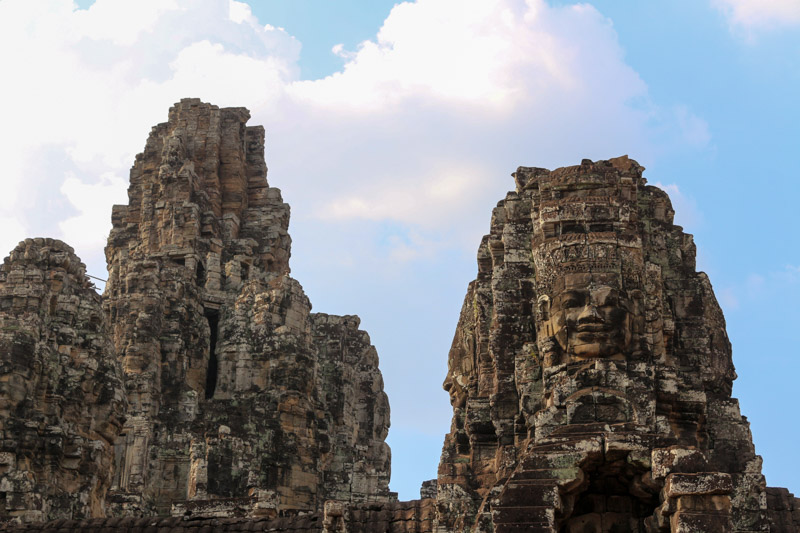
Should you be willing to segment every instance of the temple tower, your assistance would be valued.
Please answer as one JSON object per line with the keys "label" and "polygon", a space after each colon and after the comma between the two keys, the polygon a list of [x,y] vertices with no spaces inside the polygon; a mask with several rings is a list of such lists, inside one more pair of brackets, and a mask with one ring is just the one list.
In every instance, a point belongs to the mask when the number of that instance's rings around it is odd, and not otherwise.
{"label": "temple tower", "polygon": [[470,284],[450,354],[445,388],[450,393],[454,414],[439,468],[437,505],[441,530],[574,532],[769,531],[766,485],[747,423],[730,391],[735,374],[724,319],[706,274],[696,271],[693,239],[674,224],[669,196],[643,179],[641,165],[625,157],[553,170],[520,167],[514,175],[517,187],[493,211],[490,234],[483,238],[478,255],[479,276]]}
{"label": "temple tower", "polygon": [[281,200],[280,190],[267,185],[263,127],[246,125],[250,113],[244,108],[221,108],[186,98],[169,110],[169,121],[153,128],[143,153],[138,155],[131,171],[128,205],[113,206],[113,226],[106,249],[109,272],[104,304],[116,351],[123,367],[130,406],[122,437],[118,440],[113,491],[108,501],[110,513],[121,515],[207,512],[251,516],[322,509],[325,500],[387,501],[390,452],[384,441],[388,431],[389,409],[375,352],[366,333],[360,330],[358,317],[314,314],[300,284],[289,276],[289,206]]}

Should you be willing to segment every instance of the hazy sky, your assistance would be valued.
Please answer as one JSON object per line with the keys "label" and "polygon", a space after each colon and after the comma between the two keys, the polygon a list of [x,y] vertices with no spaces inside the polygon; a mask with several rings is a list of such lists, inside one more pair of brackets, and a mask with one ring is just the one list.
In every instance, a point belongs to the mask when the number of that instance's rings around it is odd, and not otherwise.
{"label": "hazy sky", "polygon": [[393,488],[404,500],[418,497],[419,482],[435,477],[442,440],[451,420],[448,398],[441,388],[448,351],[466,287],[476,273],[475,254],[481,235],[487,232],[492,207],[514,186],[509,174],[521,165],[552,168],[627,154],[647,167],[646,178],[670,192],[679,223],[696,236],[699,268],[708,272],[727,319],[739,378],[733,391],[750,421],[768,482],[800,492],[800,461],[796,461],[800,378],[800,252],[797,217],[800,183],[800,0],[670,0],[641,2],[529,0],[420,0],[398,4],[384,0],[203,0],[82,0],[0,0],[0,163],[0,254],[27,236],[53,236],[71,243],[95,276],[105,277],[103,252],[112,203],[126,203],[127,175],[135,154],[143,149],[150,127],[166,120],[169,106],[183,97],[197,97],[220,106],[245,106],[266,130],[269,180],[292,206],[293,275],[302,283],[316,311],[359,315],[377,348],[392,409]]}

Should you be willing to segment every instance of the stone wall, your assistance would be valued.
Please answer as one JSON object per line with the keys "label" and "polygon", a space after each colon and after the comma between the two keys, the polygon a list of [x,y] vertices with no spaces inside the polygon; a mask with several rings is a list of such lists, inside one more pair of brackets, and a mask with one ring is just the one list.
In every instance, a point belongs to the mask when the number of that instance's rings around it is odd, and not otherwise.
{"label": "stone wall", "polygon": [[430,533],[434,515],[433,500],[415,500],[410,502],[366,503],[349,503],[329,501],[321,512],[290,514],[278,518],[202,517],[164,517],[141,518],[132,517],[79,520],[62,519],[43,524],[0,524],[0,531],[59,533],[214,533],[253,531],[309,533],[416,533]]}
{"label": "stone wall", "polygon": [[126,406],[121,371],[105,331],[100,298],[86,276],[85,267],[66,244],[57,240],[36,238],[20,242],[0,268],[0,450],[0,518],[27,522],[59,518],[80,518],[102,515],[106,493],[111,484],[114,442],[121,430]]}
{"label": "stone wall", "polygon": [[111,232],[106,250],[110,276],[102,299],[87,280],[84,267],[68,245],[49,239],[27,240],[12,252],[0,271],[0,496],[0,516],[18,522],[110,516],[244,516],[274,518],[279,515],[320,511],[327,499],[351,502],[389,502],[390,451],[386,443],[390,414],[375,350],[357,317],[314,314],[300,284],[289,276],[289,207],[266,181],[263,127],[247,127],[248,111],[240,107],[223,109],[188,98],[171,108],[168,122],[155,126],[132,168],[127,205],[113,206]]}

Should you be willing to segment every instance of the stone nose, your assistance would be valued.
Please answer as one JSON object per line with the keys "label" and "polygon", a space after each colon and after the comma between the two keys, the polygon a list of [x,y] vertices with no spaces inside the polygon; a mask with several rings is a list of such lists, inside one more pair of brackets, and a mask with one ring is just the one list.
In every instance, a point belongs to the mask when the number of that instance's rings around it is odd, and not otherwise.
{"label": "stone nose", "polygon": [[602,318],[598,312],[595,305],[592,303],[588,303],[584,307],[577,320],[579,324],[583,323],[602,322]]}

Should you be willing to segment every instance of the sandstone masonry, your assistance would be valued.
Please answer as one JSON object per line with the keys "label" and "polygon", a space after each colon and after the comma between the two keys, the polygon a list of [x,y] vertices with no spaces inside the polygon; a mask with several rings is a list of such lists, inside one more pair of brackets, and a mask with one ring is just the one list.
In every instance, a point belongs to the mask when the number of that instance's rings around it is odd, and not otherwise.
{"label": "sandstone masonry", "polygon": [[4,435],[0,461],[0,517],[24,522],[63,518],[170,515],[267,517],[321,511],[325,501],[389,502],[390,451],[385,442],[390,414],[375,350],[357,317],[315,314],[299,283],[289,276],[289,207],[266,181],[263,128],[245,126],[250,114],[243,108],[223,109],[188,98],[171,108],[168,122],[155,127],[132,169],[128,205],[113,207],[113,226],[106,251],[110,275],[102,301],[87,281],[83,266],[66,244],[48,239],[28,240],[13,251],[0,272],[0,422]]}
{"label": "sandstone masonry", "polygon": [[113,207],[113,227],[106,250],[110,276],[102,304],[69,246],[57,241],[36,238],[22,242],[0,268],[0,514],[4,531],[172,532],[261,531],[399,533],[636,533],[800,533],[800,501],[785,489],[767,488],[747,422],[731,394],[735,375],[723,316],[706,274],[696,271],[693,239],[675,224],[667,193],[646,184],[641,166],[626,157],[556,169],[521,167],[513,174],[517,186],[493,211],[490,231],[478,249],[478,277],[469,285],[449,356],[444,386],[451,398],[454,418],[445,439],[437,478],[422,484],[419,501],[397,502],[389,491],[388,406],[375,352],[357,317],[314,314],[301,286],[289,276],[289,208],[266,182],[263,128],[245,126],[249,115],[243,108],[222,109],[189,98],[171,108],[168,122],[155,127],[132,169],[128,205]]}
{"label": "sandstone masonry", "polygon": [[102,516],[106,495],[111,484],[114,448],[124,420],[126,405],[121,369],[105,331],[100,298],[86,276],[85,267],[66,243],[50,239],[27,239],[15,248],[0,268],[0,447],[0,517],[29,521],[63,518]]}
{"label": "sandstone masonry", "polygon": [[113,226],[106,251],[110,273],[103,302],[116,351],[124,371],[129,407],[123,433],[117,444],[114,480],[107,508],[114,515],[218,512],[271,517],[284,510],[315,511],[328,499],[348,501],[387,501],[390,453],[384,441],[388,431],[389,411],[375,350],[356,318],[314,314],[300,284],[289,276],[289,207],[266,181],[263,128],[245,126],[250,114],[243,108],[223,108],[185,99],[170,110],[169,122],[156,126],[131,171],[128,205],[113,207]]}
{"label": "sandstone masonry", "polygon": [[[450,354],[445,386],[455,411],[439,467],[436,527],[450,531],[669,532],[798,531],[798,518],[776,517],[746,421],[731,394],[734,372],[724,319],[706,275],[695,271],[695,248],[692,237],[673,224],[673,211],[666,193],[645,183],[640,165],[626,157],[551,170],[520,167],[514,175],[517,187],[493,211],[490,235],[485,236],[478,251],[478,278],[470,284]],[[794,508],[796,500],[784,493],[779,509]]]}

